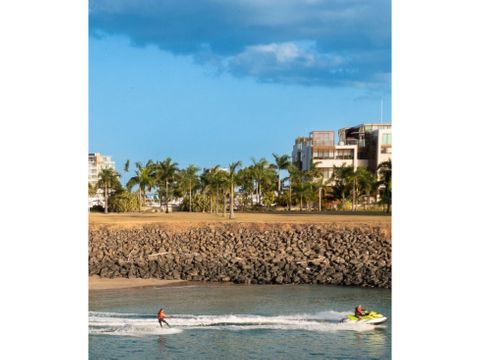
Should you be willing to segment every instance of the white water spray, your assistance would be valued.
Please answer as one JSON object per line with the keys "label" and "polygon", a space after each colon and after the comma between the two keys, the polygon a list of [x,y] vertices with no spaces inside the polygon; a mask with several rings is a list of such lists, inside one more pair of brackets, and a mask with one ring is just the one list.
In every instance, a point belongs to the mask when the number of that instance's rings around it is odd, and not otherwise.
{"label": "white water spray", "polygon": [[340,322],[349,312],[324,311],[312,314],[304,314],[269,316],[246,314],[207,315],[177,314],[168,319],[172,328],[165,327],[161,328],[154,316],[150,317],[144,314],[127,314],[107,312],[89,312],[89,333],[96,335],[101,334],[108,335],[131,336],[149,336],[177,334],[189,329],[206,330],[241,331],[262,329],[292,331],[298,330],[318,332],[353,331],[367,331],[374,330],[374,326],[369,324],[347,323]]}

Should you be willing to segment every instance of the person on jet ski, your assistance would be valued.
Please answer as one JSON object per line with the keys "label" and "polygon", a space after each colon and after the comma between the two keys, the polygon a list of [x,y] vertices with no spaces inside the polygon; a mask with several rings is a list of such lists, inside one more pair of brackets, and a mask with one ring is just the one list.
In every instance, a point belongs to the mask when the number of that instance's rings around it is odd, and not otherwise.
{"label": "person on jet ski", "polygon": [[358,305],[355,309],[355,315],[360,321],[362,318],[362,316],[367,316],[369,313],[369,311],[365,310],[362,309],[362,305]]}

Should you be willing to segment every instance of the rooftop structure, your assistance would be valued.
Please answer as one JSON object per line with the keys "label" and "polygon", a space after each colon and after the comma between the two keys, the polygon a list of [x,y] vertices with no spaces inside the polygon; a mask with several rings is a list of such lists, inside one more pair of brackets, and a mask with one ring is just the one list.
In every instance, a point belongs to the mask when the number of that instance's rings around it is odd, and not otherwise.
{"label": "rooftop structure", "polygon": [[339,135],[339,144],[353,144],[358,146],[358,155],[359,159],[368,160],[368,169],[373,173],[381,162],[391,159],[391,146],[392,142],[391,135],[391,124],[381,123],[365,123],[353,127],[340,129],[338,133]]}

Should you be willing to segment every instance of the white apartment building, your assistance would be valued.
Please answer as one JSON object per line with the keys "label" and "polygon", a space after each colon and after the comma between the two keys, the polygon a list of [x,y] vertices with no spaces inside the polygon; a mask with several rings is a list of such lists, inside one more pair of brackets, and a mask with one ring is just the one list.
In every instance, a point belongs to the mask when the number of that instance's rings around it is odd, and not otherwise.
{"label": "white apartment building", "polygon": [[359,166],[365,166],[366,162],[358,159],[358,147],[355,145],[344,145],[346,144],[335,145],[335,131],[312,131],[309,137],[299,137],[296,139],[292,154],[292,162],[298,166],[303,171],[309,170],[312,163],[316,167],[322,169],[324,179],[328,179],[332,176],[334,167],[341,167],[342,165],[351,166],[355,169]]}
{"label": "white apartment building", "polygon": [[392,150],[392,137],[391,128],[387,129],[380,129],[376,130],[376,135],[378,139],[377,146],[377,162],[376,160],[377,166],[381,163],[386,161],[391,160]]}
{"label": "white apartment building", "polygon": [[[110,156],[104,155],[99,154],[101,153],[88,153],[88,182],[94,186],[98,181],[98,175],[102,169],[111,168],[115,170],[115,163]],[[103,205],[104,198],[103,197],[102,190],[99,189],[94,197],[89,196],[89,208],[96,205]]]}
{"label": "white apartment building", "polygon": [[343,128],[339,130],[339,141],[337,145],[335,143],[335,131],[312,131],[308,137],[298,137],[295,141],[292,153],[292,163],[296,164],[303,171],[310,169],[312,164],[321,169],[325,180],[330,178],[333,172],[333,167],[350,166],[355,170],[360,166],[367,167],[370,171],[375,172],[378,164],[391,158],[391,124],[368,123],[359,125],[351,128]]}
{"label": "white apartment building", "polygon": [[102,169],[111,168],[115,170],[115,163],[110,156],[106,155],[102,155],[99,153],[89,153],[88,158],[89,169],[88,178],[89,183],[93,185],[97,184],[99,174]]}
{"label": "white apartment building", "polygon": [[339,129],[339,144],[350,144],[358,146],[358,157],[362,160],[367,160],[367,166],[370,171],[375,172],[378,165],[383,162],[391,159],[392,153],[392,131],[391,124],[379,123],[366,123],[353,127]]}

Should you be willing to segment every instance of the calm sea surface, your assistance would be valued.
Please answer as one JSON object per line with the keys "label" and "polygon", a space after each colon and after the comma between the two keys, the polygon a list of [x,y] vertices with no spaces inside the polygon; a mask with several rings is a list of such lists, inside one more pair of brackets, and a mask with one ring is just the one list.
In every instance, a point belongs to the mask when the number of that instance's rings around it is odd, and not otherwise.
{"label": "calm sea surface", "polygon": [[[90,297],[89,328],[89,359],[279,359],[391,359],[391,291],[383,289],[367,289],[313,285],[263,285],[248,286],[238,285],[188,285],[169,287],[157,287],[91,292]],[[340,323],[347,313],[352,313],[356,304],[363,304],[365,308],[382,313],[390,319],[385,324],[378,326]],[[171,328],[160,328],[155,316],[160,306],[165,309]]]}

